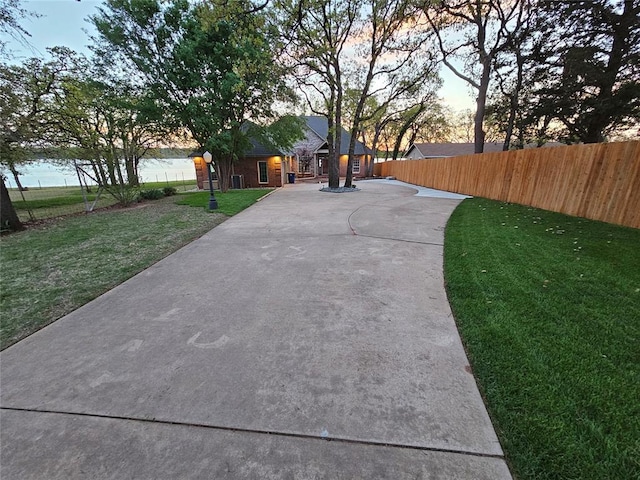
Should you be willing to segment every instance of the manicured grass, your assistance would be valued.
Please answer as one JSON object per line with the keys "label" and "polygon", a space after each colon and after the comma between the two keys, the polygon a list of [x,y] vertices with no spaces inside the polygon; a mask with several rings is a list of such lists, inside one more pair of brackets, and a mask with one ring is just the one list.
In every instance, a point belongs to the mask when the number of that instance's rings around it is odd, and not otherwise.
{"label": "manicured grass", "polygon": [[445,252],[445,274],[448,296],[476,376],[513,473],[517,479],[628,479],[640,477],[640,231],[521,206],[480,199],[464,200],[453,214],[446,229]]}
{"label": "manicured grass", "polygon": [[[241,190],[230,190],[222,195],[220,192],[215,192],[215,196],[218,203],[218,208],[216,212],[228,215],[234,215],[256,202],[260,198],[274,189],[243,189]],[[208,191],[199,192],[180,194],[177,203],[180,205],[187,205],[197,207],[202,207],[208,210],[208,204],[210,196]]]}
{"label": "manicured grass", "polygon": [[193,208],[176,204],[176,198],[188,201],[188,205],[207,206],[209,192],[190,194],[141,203],[125,209],[117,208],[99,211],[86,215],[67,217],[0,238],[0,263],[2,270],[0,277],[0,348],[4,348],[77,308],[156,262],[208,231],[230,215],[236,214],[270,191],[269,189],[233,191],[217,195],[221,208],[211,214],[204,208]]}

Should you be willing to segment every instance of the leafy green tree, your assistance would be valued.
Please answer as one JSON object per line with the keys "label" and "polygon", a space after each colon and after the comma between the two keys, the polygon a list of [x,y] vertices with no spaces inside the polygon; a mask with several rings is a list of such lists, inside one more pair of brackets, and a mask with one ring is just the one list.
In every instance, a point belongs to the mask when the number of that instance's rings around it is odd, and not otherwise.
{"label": "leafy green tree", "polygon": [[[361,21],[356,29],[357,35],[353,40],[356,45],[356,55],[362,66],[353,68],[348,77],[352,92],[356,90],[358,98],[351,113],[349,157],[345,182],[345,186],[351,186],[352,178],[352,163],[354,156],[355,144],[363,123],[381,112],[388,110],[395,104],[403,104],[407,109],[407,104],[419,105],[424,97],[435,97],[434,93],[439,83],[436,64],[433,57],[425,47],[429,38],[428,32],[420,26],[420,11],[413,0],[362,0]],[[367,101],[373,97],[377,100],[378,108],[372,109],[373,103]]]}
{"label": "leafy green tree", "polygon": [[[202,149],[212,152],[221,190],[226,191],[229,187],[233,163],[249,149],[251,135],[283,143],[280,147],[290,146],[300,133],[299,123],[291,117],[273,125],[276,116],[275,105],[290,98],[291,93],[284,83],[282,71],[274,60],[278,33],[266,20],[261,8],[246,0],[227,2],[222,0],[190,2],[186,0],[108,0],[91,19],[98,33],[94,40],[94,53],[112,65],[119,65],[133,83],[147,88],[157,109],[162,115],[164,125],[169,128],[186,130]],[[288,124],[288,129],[281,128],[283,123]],[[283,135],[287,130],[292,135]]]}
{"label": "leafy green tree", "polygon": [[293,77],[310,110],[315,114],[325,116],[328,123],[327,145],[328,149],[328,184],[330,188],[339,188],[339,162],[341,147],[341,133],[343,126],[343,109],[344,105],[346,65],[348,56],[347,50],[355,32],[360,11],[362,0],[347,0],[335,2],[327,2],[323,0],[276,0],[276,20],[273,25],[280,24],[288,46],[284,51],[287,70]]}
{"label": "leafy green tree", "polygon": [[503,142],[503,151],[513,148],[524,148],[525,143],[530,143],[526,137],[531,128],[530,123],[526,120],[531,104],[533,86],[537,81],[536,68],[540,60],[540,52],[546,42],[542,36],[536,34],[537,9],[534,0],[520,0],[521,6],[511,21],[513,26],[504,29],[505,46],[496,53],[493,62],[496,85],[489,97],[489,104],[487,108],[485,125],[489,124],[501,130],[504,135]]}
{"label": "leafy green tree", "polygon": [[[7,117],[16,117],[16,113],[20,108],[20,100],[10,88],[16,84],[14,75],[9,70],[7,66],[2,65],[0,83],[0,114],[3,131],[0,135],[0,163],[6,158],[6,166],[12,165],[11,171],[18,182],[19,189],[22,193],[22,188],[17,178],[18,174],[16,167],[20,160],[24,160],[23,152],[17,146],[14,140],[18,137],[11,134],[11,128],[15,127]],[[38,15],[23,8],[21,0],[0,0],[0,60],[6,60],[12,58],[12,54],[7,48],[7,42],[6,38],[10,37],[25,46],[30,47],[28,40],[30,33],[20,25],[20,20],[27,17],[37,17]],[[23,228],[15,210],[5,184],[5,176],[0,173],[0,229],[18,230]]]}
{"label": "leafy green tree", "polygon": [[605,141],[608,135],[617,129],[636,124],[640,121],[640,2],[636,0],[611,1],[607,0],[595,0],[588,2],[562,2],[542,1],[538,29],[545,38],[549,49],[546,53],[546,61],[541,64],[542,88],[537,89],[538,105],[533,114],[537,118],[549,116],[561,122],[565,129],[568,140],[592,143]]}
{"label": "leafy green tree", "polygon": [[[434,90],[428,90],[423,96],[408,101],[391,103],[383,108],[376,104],[375,99],[371,98],[365,116],[366,120],[362,125],[361,135],[364,143],[375,152],[381,147],[385,159],[397,159],[412,143],[420,141],[428,142],[443,141],[450,135],[451,126],[446,114]],[[365,163],[367,176],[373,175],[373,163]]]}
{"label": "leafy green tree", "polygon": [[474,120],[474,141],[476,153],[482,153],[485,141],[484,121],[490,83],[494,75],[495,61],[499,54],[509,48],[513,38],[524,24],[522,20],[530,11],[527,0],[516,0],[508,2],[501,0],[463,0],[457,1],[439,0],[425,2],[424,10],[435,35],[443,64],[458,77],[470,85],[476,93],[476,108]]}
{"label": "leafy green tree", "polygon": [[62,79],[67,75],[72,67],[72,52],[65,48],[54,48],[49,50],[52,58],[47,61],[37,58],[28,59],[21,65],[0,65],[0,163],[11,172],[19,189],[23,189],[19,177],[19,166],[33,160],[31,153],[35,147],[47,145],[46,141],[56,123],[52,117],[55,99],[60,92]]}
{"label": "leafy green tree", "polygon": [[[345,187],[352,186],[352,166],[356,141],[369,128],[376,130],[371,139],[375,144],[395,111],[401,111],[419,103],[427,90],[435,90],[437,82],[434,60],[425,46],[429,36],[421,22],[421,10],[413,0],[346,0],[335,2],[316,0],[281,0],[276,2],[277,21],[282,24],[289,43],[286,51],[289,61],[289,66],[309,108],[315,113],[327,117],[329,126],[327,142],[329,151],[329,187],[339,187],[339,153],[342,147],[339,133],[343,125],[350,133]],[[365,169],[371,170],[372,165],[366,164]]]}
{"label": "leafy green tree", "polygon": [[[20,180],[20,166],[33,160],[33,150],[48,145],[47,139],[56,125],[52,115],[55,98],[59,93],[62,79],[70,67],[69,50],[60,48],[50,49],[52,59],[47,61],[37,58],[29,59],[21,65],[0,65],[0,164],[12,174],[19,191],[23,190]],[[16,228],[14,216],[11,212],[13,206],[8,196],[3,201],[3,211],[2,224],[12,225],[12,229]],[[4,216],[9,214],[10,218]]]}
{"label": "leafy green tree", "polygon": [[55,113],[57,127],[53,141],[56,146],[67,152],[76,160],[85,165],[84,171],[98,184],[122,204],[129,204],[136,198],[139,181],[138,168],[140,161],[149,150],[156,147],[160,141],[167,141],[169,134],[156,119],[145,115],[147,99],[143,92],[138,92],[126,85],[108,85],[92,79],[97,75],[92,75],[87,64],[82,74],[66,79],[63,83],[63,92],[58,98]]}

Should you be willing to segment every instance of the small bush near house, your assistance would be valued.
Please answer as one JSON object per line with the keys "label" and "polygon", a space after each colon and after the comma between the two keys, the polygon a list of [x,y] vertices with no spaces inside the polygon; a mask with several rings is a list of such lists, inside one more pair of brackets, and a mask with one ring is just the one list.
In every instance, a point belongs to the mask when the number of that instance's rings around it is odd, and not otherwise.
{"label": "small bush near house", "polygon": [[172,196],[177,194],[177,189],[174,187],[165,187],[164,186],[163,191],[164,196]]}
{"label": "small bush near house", "polygon": [[157,200],[164,197],[165,195],[162,190],[158,189],[152,189],[150,190],[144,190],[140,191],[139,195],[140,199],[145,200]]}

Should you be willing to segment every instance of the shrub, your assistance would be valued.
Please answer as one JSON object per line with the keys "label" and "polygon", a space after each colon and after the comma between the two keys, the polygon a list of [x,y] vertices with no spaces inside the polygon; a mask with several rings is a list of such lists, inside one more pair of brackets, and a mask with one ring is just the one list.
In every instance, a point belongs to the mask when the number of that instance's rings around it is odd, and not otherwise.
{"label": "shrub", "polygon": [[162,190],[158,189],[153,189],[149,190],[143,190],[139,192],[140,199],[145,200],[156,200],[164,197],[165,195]]}
{"label": "shrub", "polygon": [[172,196],[177,194],[177,190],[176,188],[167,186],[163,188],[163,192],[165,196]]}

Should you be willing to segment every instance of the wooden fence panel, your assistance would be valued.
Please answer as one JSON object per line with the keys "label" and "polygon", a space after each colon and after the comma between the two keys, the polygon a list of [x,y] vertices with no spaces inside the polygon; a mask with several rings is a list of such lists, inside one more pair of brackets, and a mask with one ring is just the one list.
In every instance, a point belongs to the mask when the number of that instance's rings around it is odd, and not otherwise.
{"label": "wooden fence panel", "polygon": [[443,190],[527,205],[577,216],[633,227],[640,228],[640,141],[567,146],[521,150],[444,158],[385,162],[374,166],[374,173],[381,176],[393,176],[405,182]]}

